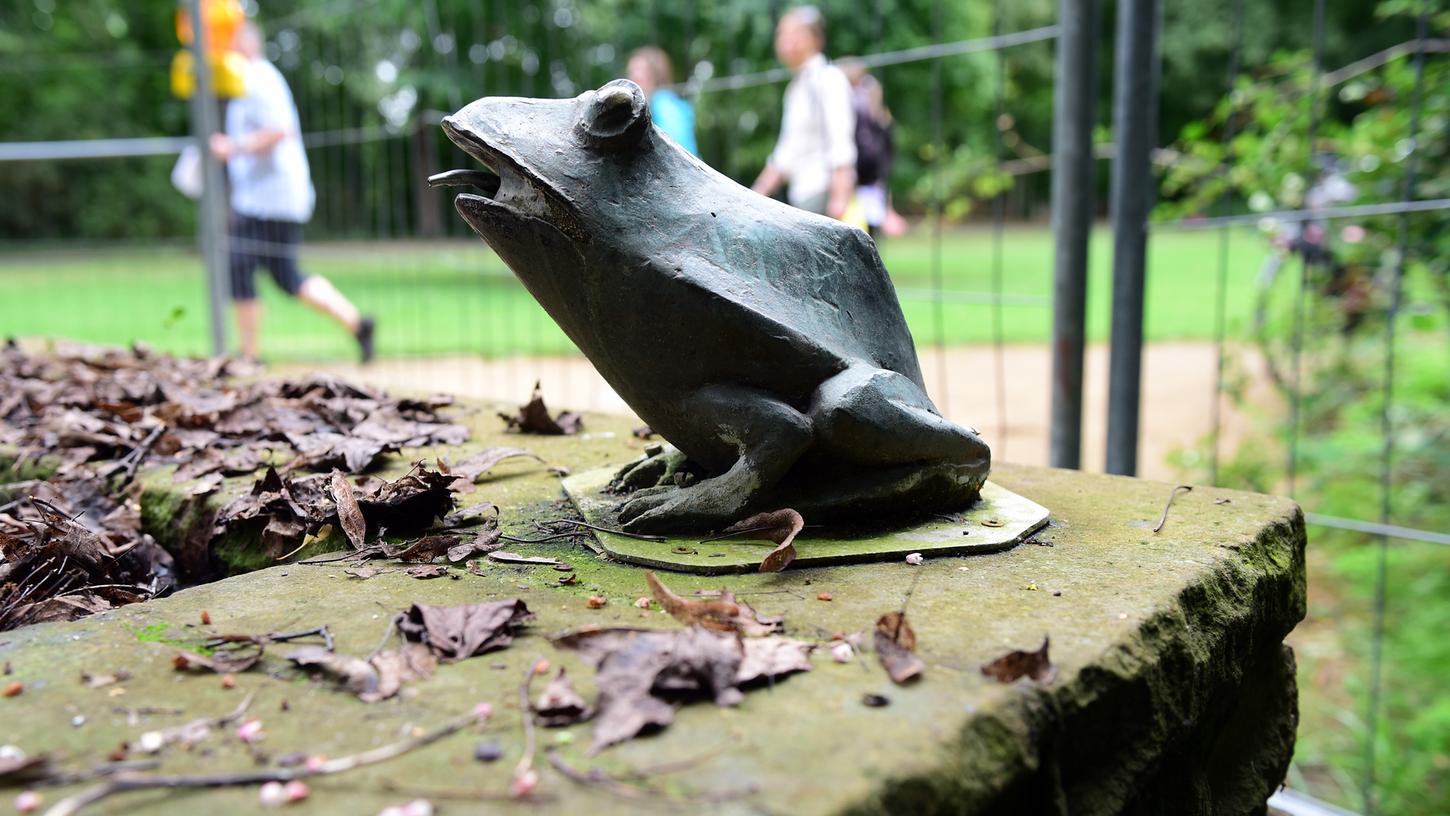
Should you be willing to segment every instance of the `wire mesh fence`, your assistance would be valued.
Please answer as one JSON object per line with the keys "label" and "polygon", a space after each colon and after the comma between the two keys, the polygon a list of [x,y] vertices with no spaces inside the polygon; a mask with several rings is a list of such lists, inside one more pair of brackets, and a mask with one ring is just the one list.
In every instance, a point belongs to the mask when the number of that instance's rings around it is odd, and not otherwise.
{"label": "wire mesh fence", "polygon": [[[1385,657],[1400,625],[1428,622],[1395,606],[1416,570],[1444,571],[1445,517],[1443,488],[1415,481],[1444,473],[1445,414],[1418,380],[1443,374],[1443,359],[1419,347],[1444,336],[1443,316],[1429,315],[1447,200],[1442,168],[1446,108],[1434,90],[1447,46],[1423,11],[1416,27],[1394,17],[1354,32],[1320,0],[1265,23],[1268,10],[1228,0],[1201,10],[1167,7],[1156,29],[1164,73],[1158,137],[1148,136],[1164,202],[1147,239],[1145,330],[1149,341],[1196,336],[1214,344],[1211,397],[1173,466],[1211,483],[1286,491],[1307,503],[1312,553],[1322,538],[1333,545],[1310,560],[1311,578],[1354,592],[1362,552],[1371,554],[1369,599],[1341,599],[1363,625],[1368,656],[1334,687],[1305,674],[1307,739],[1289,779],[1295,787],[1370,811],[1412,812],[1416,800],[1408,770],[1384,768],[1383,756],[1418,742],[1406,729],[1435,727],[1406,713],[1425,698],[1420,680],[1399,685],[1386,664],[1422,674],[1450,662],[1441,652]],[[341,0],[325,3],[276,1],[248,8],[265,27],[267,56],[283,73],[295,99],[317,202],[298,251],[302,272],[325,277],[377,323],[378,354],[394,369],[420,368],[411,384],[512,399],[532,377],[590,378],[570,343],[504,266],[452,213],[449,193],[427,187],[428,174],[470,162],[437,129],[441,116],[482,95],[570,97],[621,75],[632,47],[658,42],[677,60],[676,89],[696,105],[700,153],[707,163],[748,184],[774,142],[786,72],[777,65],[770,42],[783,2],[577,3],[566,0]],[[1062,30],[1052,2],[952,4],[935,1],[848,3],[824,3],[833,55],[857,53],[882,84],[898,128],[893,197],[917,226],[905,237],[880,242],[939,405],[1007,441],[1022,415],[1020,349],[1045,346],[1052,327],[1054,240],[1046,225],[1053,153],[1050,88]],[[186,103],[172,99],[139,111],[133,100],[154,99],[177,49],[169,15],[39,3],[0,18],[34,36],[0,66],[0,80],[32,115],[7,119],[0,149],[0,334],[146,344],[181,354],[208,354],[212,327],[193,207],[167,180],[189,136]],[[272,284],[259,280],[264,358],[280,362],[346,360],[357,353],[353,339]],[[1391,140],[1399,171],[1341,201],[1309,201],[1336,171],[1324,162],[1355,138]],[[1321,237],[1348,227],[1392,237],[1382,265],[1343,283],[1346,249]],[[1084,331],[1091,342],[1107,337],[1107,239],[1093,236]],[[1224,412],[1258,391],[1252,382],[1272,383],[1264,411],[1269,428],[1235,432],[1231,449]],[[1218,38],[1193,52],[1216,67],[1215,78],[1182,91],[1184,43],[1200,31],[1217,14]],[[1355,393],[1326,403],[1325,385],[1375,334],[1381,363],[1359,371]],[[1081,159],[1106,214],[1104,162],[1133,141],[1116,134]],[[1372,91],[1388,95],[1384,129],[1362,134],[1344,126]],[[1145,388],[1144,425],[1183,414],[1182,398]],[[1269,163],[1297,164],[1267,205],[1248,193]],[[1343,444],[1375,474],[1353,480],[1357,493],[1336,489]],[[94,98],[85,121],[45,115],[75,92]],[[985,391],[988,416],[967,416],[958,393]],[[990,358],[985,375],[970,373],[958,345]],[[1266,134],[1298,150],[1252,153]],[[1307,64],[1279,61],[1276,49],[1305,47]],[[1310,605],[1309,632],[1339,608]],[[1043,446],[1007,448],[1013,460],[1046,453]],[[1407,376],[1401,368],[1408,343],[1416,356]],[[1101,104],[1091,120],[1106,126],[1111,112]],[[1337,429],[1373,426],[1347,441]],[[428,370],[419,360],[454,361]]]}

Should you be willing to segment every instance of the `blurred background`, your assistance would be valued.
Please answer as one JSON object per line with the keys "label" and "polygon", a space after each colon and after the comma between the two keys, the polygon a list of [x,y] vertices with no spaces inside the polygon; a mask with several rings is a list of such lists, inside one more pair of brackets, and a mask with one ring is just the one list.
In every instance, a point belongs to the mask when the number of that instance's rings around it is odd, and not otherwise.
{"label": "blurred background", "polygon": [[[948,416],[981,429],[999,458],[1291,494],[1310,513],[1309,617],[1294,634],[1302,689],[1299,746],[1282,806],[1405,814],[1450,812],[1450,479],[1450,238],[1447,228],[1450,13],[1429,0],[1202,0],[1198,3],[890,0],[824,0],[829,57],[863,56],[892,113],[896,157],[888,185],[908,231],[878,241],[915,337],[934,398]],[[318,201],[300,250],[303,272],[323,273],[377,322],[377,361],[359,367],[353,341],[263,280],[263,360],[276,370],[323,368],[385,386],[523,402],[536,379],[557,408],[628,411],[504,266],[452,211],[453,191],[428,189],[427,175],[472,163],[441,134],[439,119],[481,95],[571,97],[622,75],[633,48],[657,44],[672,59],[677,92],[694,105],[701,158],[748,185],[776,143],[786,80],[771,45],[777,18],[791,5],[773,0],[247,0],[235,6],[263,27],[266,54],[292,87]],[[232,327],[211,317],[206,251],[217,235],[169,179],[183,147],[197,143],[198,99],[177,96],[178,6],[117,0],[9,0],[0,12],[0,335],[36,342],[142,343],[181,355],[211,354],[216,334],[235,352]],[[1063,319],[1064,212],[1053,224],[1055,175],[1077,168],[1078,213],[1094,220],[1085,249],[1081,342]],[[1127,463],[1110,464],[1109,333],[1141,318],[1141,371],[1133,373]],[[1054,356],[1083,354],[1082,383],[1067,383],[1081,409],[1081,440],[1055,426]],[[1071,104],[1088,152],[1054,152],[1054,130]],[[1147,227],[1113,218],[1113,203],[1138,198],[1152,210]],[[1147,238],[1139,285],[1123,273],[1135,229]],[[1152,169],[1139,183],[1114,175],[1137,159]],[[1130,98],[1123,83],[1146,65],[1152,78]],[[1126,56],[1127,36],[1146,49],[1146,64]],[[1079,31],[1073,65],[1063,66],[1069,32]],[[1065,78],[1084,93],[1054,100]]]}

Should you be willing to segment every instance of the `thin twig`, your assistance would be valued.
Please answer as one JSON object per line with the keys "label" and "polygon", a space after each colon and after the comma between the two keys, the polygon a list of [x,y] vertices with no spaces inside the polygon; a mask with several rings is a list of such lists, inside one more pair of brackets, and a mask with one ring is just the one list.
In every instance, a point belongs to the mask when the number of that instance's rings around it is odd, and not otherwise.
{"label": "thin twig", "polygon": [[525,736],[525,750],[513,772],[513,780],[517,783],[532,771],[532,766],[536,748],[536,742],[530,691],[532,682],[541,658],[535,657],[527,666],[525,675],[519,689],[519,698]]}
{"label": "thin twig", "polygon": [[163,788],[170,789],[187,789],[247,786],[270,782],[289,782],[314,776],[335,774],[386,761],[431,744],[449,736],[478,721],[478,716],[471,714],[453,720],[427,734],[348,756],[325,761],[314,767],[279,768],[227,773],[188,775],[170,775],[117,773],[111,780],[83,791],[59,802],[47,811],[45,816],[69,816],[92,804],[114,795],[131,791]]}
{"label": "thin twig", "polygon": [[597,531],[634,539],[658,542],[666,541],[668,537],[656,535],[640,534],[594,525],[587,522],[575,519],[563,518],[557,522],[573,524]]}
{"label": "thin twig", "polygon": [[224,645],[238,643],[279,643],[317,636],[322,637],[328,651],[332,651],[334,645],[333,638],[327,626],[323,625],[312,629],[288,633],[270,633],[258,636],[252,635],[220,635],[204,642],[204,647],[213,649]]}
{"label": "thin twig", "polygon": [[35,782],[38,786],[57,786],[77,784],[97,778],[111,776],[130,771],[152,770],[160,766],[160,759],[146,759],[144,760],[132,760],[98,764],[87,770],[59,773]]}
{"label": "thin twig", "polygon": [[[382,652],[384,648],[395,632],[396,630],[400,615],[394,615],[389,618],[389,622],[383,636],[376,647],[370,654],[367,659],[370,662]],[[328,645],[329,651],[332,649],[331,644]]]}
{"label": "thin twig", "polygon": [[732,739],[723,742],[715,748],[692,757],[633,769],[618,775],[624,778],[641,779],[656,776],[665,775],[687,770],[721,756],[736,740]]}
{"label": "thin twig", "polygon": [[1187,492],[1193,489],[1191,485],[1180,484],[1175,486],[1171,491],[1163,510],[1162,515],[1158,523],[1152,530],[1155,534],[1161,531],[1166,523],[1169,511],[1177,495],[1181,492]]}
{"label": "thin twig", "polygon": [[608,792],[626,799],[643,799],[654,792],[643,788],[618,781],[598,769],[592,769],[587,773],[571,767],[560,757],[555,749],[550,748],[544,753],[552,767],[562,775],[576,783],[584,785],[596,785]]}
{"label": "thin twig", "polygon": [[569,531],[555,534],[535,539],[529,539],[506,535],[500,535],[500,539],[514,543],[529,544],[535,544],[542,543],[562,538],[572,538],[587,535],[586,533],[579,531]]}

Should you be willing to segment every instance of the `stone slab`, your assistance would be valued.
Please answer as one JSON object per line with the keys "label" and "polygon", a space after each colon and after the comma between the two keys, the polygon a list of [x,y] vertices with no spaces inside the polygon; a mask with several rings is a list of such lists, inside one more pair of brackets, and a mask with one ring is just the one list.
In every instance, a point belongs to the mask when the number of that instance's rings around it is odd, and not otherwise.
{"label": "stone slab", "polygon": [[[997,483],[1052,508],[1052,522],[1024,545],[988,556],[931,558],[917,568],[900,561],[716,577],[678,574],[666,578],[678,593],[729,586],[766,614],[784,614],[788,635],[823,641],[833,633],[868,630],[880,614],[906,606],[928,669],[920,683],[894,687],[870,655],[842,665],[817,652],[813,670],[748,694],[739,708],[685,705],[670,728],[587,758],[588,725],[540,732],[540,740],[574,766],[616,774],[689,758],[688,769],[648,780],[661,793],[633,801],[564,779],[541,758],[538,802],[513,803],[503,796],[523,748],[518,678],[538,656],[568,668],[582,694],[593,695],[592,672],[569,654],[554,651],[541,635],[580,625],[674,626],[666,617],[632,606],[646,589],[641,569],[562,540],[518,549],[571,562],[580,578],[568,587],[549,569],[490,564],[482,573],[420,582],[396,571],[362,582],[341,567],[281,564],[73,623],[43,625],[0,634],[0,662],[25,692],[0,701],[0,742],[55,754],[66,767],[87,767],[139,733],[230,711],[245,694],[256,693],[251,712],[263,721],[267,756],[299,751],[346,755],[434,726],[487,700],[497,712],[486,734],[457,736],[385,763],[314,781],[312,798],[287,810],[299,814],[369,814],[417,795],[431,795],[441,813],[597,814],[680,813],[1247,813],[1259,810],[1289,761],[1296,718],[1292,662],[1281,642],[1304,612],[1303,516],[1289,500],[1205,487],[1178,496],[1161,534],[1151,533],[1171,486],[1167,484],[1003,464],[994,469]],[[368,706],[290,669],[279,646],[227,691],[214,675],[179,674],[169,664],[175,649],[211,632],[266,632],[329,624],[343,653],[366,654],[375,647],[389,616],[415,602],[451,604],[521,597],[539,617],[507,650],[445,667],[398,698]],[[589,416],[587,438],[527,438],[499,433],[491,412],[479,410],[475,445],[521,444],[578,473],[638,454],[628,420]],[[506,532],[534,537],[537,523],[564,513],[558,479],[528,463],[507,463],[474,496],[499,503]],[[243,813],[257,810],[255,789],[137,793],[107,801],[87,813]],[[1048,635],[1058,676],[1050,685],[1000,684],[981,675],[978,666],[1010,649],[1035,647]],[[256,765],[238,740],[225,734],[195,751],[167,755],[168,773],[244,771]],[[132,676],[117,687],[87,688],[78,674],[121,670]],[[491,765],[473,760],[473,743],[497,739],[505,756]],[[885,709],[861,705],[867,692],[890,698]],[[45,790],[48,803],[78,788]],[[602,610],[585,604],[592,594],[608,599]]]}
{"label": "stone slab", "polygon": [[[908,553],[919,552],[928,557],[989,554],[1013,547],[1048,523],[1048,509],[989,480],[983,487],[981,501],[966,511],[897,529],[806,528],[795,540],[797,555],[791,569],[902,559]],[[736,538],[702,542],[701,536],[669,536],[658,542],[602,531],[594,531],[599,551],[623,561],[653,568],[712,575],[756,571],[773,544]],[[623,498],[602,491],[623,463],[574,475],[563,480],[563,488],[586,521],[599,527],[618,529],[616,508]]]}

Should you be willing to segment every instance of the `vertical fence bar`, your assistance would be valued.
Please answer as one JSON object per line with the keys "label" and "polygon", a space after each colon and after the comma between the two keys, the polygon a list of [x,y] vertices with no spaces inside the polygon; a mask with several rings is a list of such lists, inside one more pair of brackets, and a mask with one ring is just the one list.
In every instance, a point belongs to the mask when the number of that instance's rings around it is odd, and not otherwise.
{"label": "vertical fence bar", "polygon": [[[993,224],[991,256],[991,290],[993,297],[991,307],[995,389],[996,393],[997,434],[992,443],[998,461],[1007,461],[1008,414],[1006,389],[1005,336],[1004,306],[1002,301],[1004,277],[1004,236],[1006,220],[1007,189],[998,189],[993,200]],[[995,111],[994,126],[994,169],[998,176],[997,183],[1001,184],[1002,164],[1005,152],[1004,127],[1007,115],[1005,107],[1006,51],[1000,48],[995,51],[996,60],[994,80]],[[1003,0],[994,0],[992,36],[1000,36],[1003,28]]]}
{"label": "vertical fence bar", "polygon": [[206,30],[202,15],[202,0],[187,0],[187,11],[191,18],[193,35],[191,47],[195,73],[195,82],[191,102],[191,124],[203,171],[203,191],[198,203],[199,242],[207,274],[211,348],[213,356],[221,356],[226,352],[225,294],[227,286],[227,247],[224,167],[210,154],[209,138],[220,130],[217,100],[215,96],[207,53]]}
{"label": "vertical fence bar", "polygon": [[1122,0],[1118,7],[1114,81],[1114,138],[1117,146],[1112,167],[1110,202],[1114,238],[1112,310],[1106,472],[1131,476],[1136,474],[1140,409],[1147,223],[1153,197],[1151,155],[1156,137],[1156,81],[1158,0]]}
{"label": "vertical fence bar", "polygon": [[[933,322],[936,338],[937,370],[938,374],[937,403],[943,414],[950,414],[949,366],[947,360],[945,306],[944,302],[943,235],[944,202],[945,194],[942,182],[944,151],[943,118],[941,60],[934,60],[932,64],[930,113],[932,148],[930,167],[932,228],[931,237],[931,276],[933,296]],[[940,40],[942,29],[942,1],[935,0],[932,7],[932,39]]]}
{"label": "vertical fence bar", "polygon": [[[1296,492],[1299,456],[1299,433],[1301,424],[1303,371],[1303,347],[1308,293],[1311,285],[1311,266],[1309,252],[1300,252],[1300,276],[1299,285],[1295,295],[1291,333],[1291,380],[1289,433],[1286,467],[1287,495],[1293,497]],[[1326,0],[1315,0],[1313,13],[1312,56],[1311,78],[1308,96],[1308,118],[1306,130],[1307,161],[1305,170],[1306,188],[1317,176],[1315,149],[1317,138],[1321,84],[1324,63]],[[1309,222],[1301,224],[1301,230],[1307,229]]]}
{"label": "vertical fence bar", "polygon": [[[1211,412],[1209,484],[1218,485],[1220,469],[1223,395],[1225,390],[1227,293],[1231,228],[1225,224],[1219,231],[1218,263],[1216,279],[1214,321],[1215,375]],[[1238,81],[1239,65],[1243,43],[1244,0],[1234,0],[1232,15],[1232,42],[1227,73],[1226,98],[1228,106],[1224,122],[1222,172],[1226,177],[1232,167],[1236,121],[1233,96]],[[1226,207],[1229,197],[1229,190],[1227,184],[1218,201],[1220,214],[1227,214]]]}
{"label": "vertical fence bar", "polygon": [[1051,206],[1054,244],[1053,349],[1050,420],[1050,464],[1055,467],[1078,468],[1081,462],[1081,431],[1087,265],[1093,203],[1093,178],[1092,131],[1095,119],[1096,63],[1099,0],[1058,0],[1059,33],[1055,69]]}
{"label": "vertical fence bar", "polygon": [[[1387,308],[1384,343],[1384,377],[1380,419],[1382,439],[1380,462],[1380,524],[1390,525],[1392,517],[1392,489],[1394,442],[1393,404],[1396,376],[1396,323],[1403,301],[1403,278],[1409,246],[1409,215],[1403,212],[1398,218],[1395,257],[1390,283],[1390,301]],[[1388,538],[1381,533],[1377,539],[1371,650],[1371,672],[1367,715],[1366,760],[1363,796],[1366,816],[1373,816],[1377,808],[1374,790],[1376,771],[1376,746],[1383,673],[1383,642],[1387,601],[1387,572]],[[1414,199],[1418,166],[1418,142],[1424,95],[1425,45],[1428,33],[1428,14],[1422,7],[1417,22],[1417,45],[1414,82],[1407,133],[1411,150],[1405,160],[1405,174],[1401,199],[1408,202]]]}

